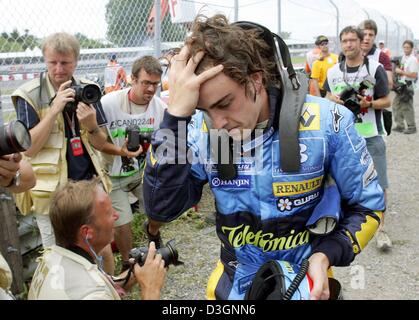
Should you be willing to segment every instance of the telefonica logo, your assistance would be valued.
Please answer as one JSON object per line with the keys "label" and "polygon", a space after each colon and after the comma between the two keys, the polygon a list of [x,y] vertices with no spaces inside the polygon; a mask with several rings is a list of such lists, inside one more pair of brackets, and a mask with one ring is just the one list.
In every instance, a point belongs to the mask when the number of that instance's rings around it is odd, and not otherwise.
{"label": "telefonica logo", "polygon": [[223,226],[221,229],[223,233],[227,235],[230,245],[235,248],[239,248],[249,244],[262,248],[264,252],[283,250],[290,250],[309,243],[309,231],[306,230],[296,233],[296,230],[291,230],[289,234],[284,236],[278,237],[272,233],[263,233],[261,229],[255,233],[251,230],[249,225],[242,224],[236,227],[229,227]]}

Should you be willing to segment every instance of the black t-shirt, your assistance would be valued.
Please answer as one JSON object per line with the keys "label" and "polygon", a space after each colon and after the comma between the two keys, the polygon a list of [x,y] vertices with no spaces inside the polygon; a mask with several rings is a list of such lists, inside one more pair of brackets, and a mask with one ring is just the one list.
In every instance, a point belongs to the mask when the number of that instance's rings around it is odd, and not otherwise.
{"label": "black t-shirt", "polygon": [[[82,142],[83,155],[78,156],[74,156],[71,145],[71,139],[73,136],[69,122],[65,114],[66,111],[63,111],[63,114],[65,126],[65,136],[67,139],[67,151],[66,156],[68,171],[68,178],[75,181],[84,180],[88,180],[97,174],[89,155],[85,147]],[[29,130],[37,125],[40,121],[38,116],[34,109],[27,101],[22,98],[18,97],[17,102],[17,119],[25,123]],[[99,102],[93,106],[96,108],[97,122],[100,127],[107,124],[106,116],[105,115],[100,102]],[[74,114],[75,133],[77,137],[80,137],[80,126],[77,117],[75,113],[67,113],[71,120]]]}

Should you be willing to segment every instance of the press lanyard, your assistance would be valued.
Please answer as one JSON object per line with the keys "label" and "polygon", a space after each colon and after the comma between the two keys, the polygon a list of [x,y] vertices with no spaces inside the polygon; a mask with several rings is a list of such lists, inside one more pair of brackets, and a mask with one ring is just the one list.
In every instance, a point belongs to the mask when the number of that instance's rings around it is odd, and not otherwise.
{"label": "press lanyard", "polygon": [[350,82],[349,84],[347,77],[347,65],[345,62],[344,69],[344,74],[343,79],[346,84],[352,88],[358,78],[360,72],[364,65],[364,63],[362,63],[359,67],[354,79],[351,85]]}
{"label": "press lanyard", "polygon": [[64,112],[65,117],[68,124],[70,128],[71,132],[70,144],[71,146],[72,152],[75,157],[83,155],[84,153],[82,145],[81,138],[76,134],[75,121],[75,116],[73,111],[71,120],[67,112]]}

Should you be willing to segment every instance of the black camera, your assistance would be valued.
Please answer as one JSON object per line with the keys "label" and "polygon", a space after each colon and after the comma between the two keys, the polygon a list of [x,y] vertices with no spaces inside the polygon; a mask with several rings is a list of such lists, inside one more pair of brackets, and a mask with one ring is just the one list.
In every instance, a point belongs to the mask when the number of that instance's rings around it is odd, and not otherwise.
{"label": "black camera", "polygon": [[358,90],[357,90],[351,86],[347,88],[341,93],[340,98],[344,103],[344,106],[350,110],[354,114],[356,118],[356,122],[362,122],[359,116],[362,112],[360,104],[360,100],[357,95],[365,96],[365,90],[373,88],[374,84],[370,80],[366,79],[361,82]]}
{"label": "black camera", "polygon": [[[174,239],[167,242],[166,246],[157,249],[157,254],[160,254],[165,262],[165,266],[168,266],[172,264],[175,266],[181,265],[184,263],[178,259],[178,252],[174,245]],[[130,252],[130,257],[134,259],[140,266],[144,265],[148,252],[148,247],[139,247],[137,248],[133,248]]]}
{"label": "black camera", "polygon": [[348,87],[350,88],[347,88],[341,93],[340,98],[344,103],[344,106],[347,108],[357,116],[360,112],[360,106],[358,96],[357,98],[358,92],[352,87]]}
{"label": "black camera", "polygon": [[140,144],[143,150],[139,157],[141,158],[145,157],[145,155],[150,145],[151,141],[152,132],[150,131],[140,131],[137,126],[133,125],[126,128],[126,137],[128,140],[127,145],[127,149],[132,152],[138,151]]}
{"label": "black camera", "polygon": [[27,128],[23,122],[17,120],[13,121],[6,125],[0,126],[0,156],[8,155],[11,154],[25,151],[31,147],[31,137],[29,132]]}
{"label": "black camera", "polygon": [[128,151],[133,152],[137,151],[140,145],[140,133],[138,127],[138,126],[133,125],[128,127],[127,127],[125,131],[125,137],[128,139],[127,146]]}
{"label": "black camera", "polygon": [[95,84],[82,84],[78,85],[73,85],[69,88],[75,90],[75,98],[74,96],[75,101],[73,102],[68,102],[65,107],[65,108],[70,110],[74,112],[79,102],[82,102],[86,104],[92,104],[96,103],[100,101],[102,95],[99,87]]}
{"label": "black camera", "polygon": [[393,65],[394,63],[394,66],[400,68],[401,66],[401,57],[395,57],[390,60]]}
{"label": "black camera", "polygon": [[406,92],[407,88],[407,84],[405,83],[395,82],[393,87],[393,91],[397,93],[398,95],[402,95]]}

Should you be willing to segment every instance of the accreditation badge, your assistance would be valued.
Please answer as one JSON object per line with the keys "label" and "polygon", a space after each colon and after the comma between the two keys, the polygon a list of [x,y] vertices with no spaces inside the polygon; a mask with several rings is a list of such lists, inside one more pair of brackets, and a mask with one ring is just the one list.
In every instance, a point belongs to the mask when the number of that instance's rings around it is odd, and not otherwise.
{"label": "accreditation badge", "polygon": [[79,137],[75,137],[70,139],[71,148],[74,156],[80,156],[84,154],[84,153],[82,145],[81,138]]}

